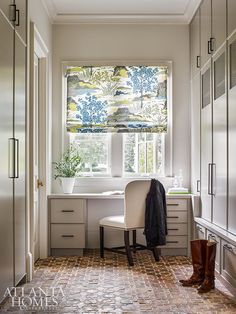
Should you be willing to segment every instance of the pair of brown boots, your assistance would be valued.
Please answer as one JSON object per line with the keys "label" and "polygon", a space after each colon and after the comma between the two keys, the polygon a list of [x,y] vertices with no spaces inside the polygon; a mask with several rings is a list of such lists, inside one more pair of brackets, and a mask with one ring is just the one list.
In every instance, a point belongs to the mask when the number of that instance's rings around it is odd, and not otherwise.
{"label": "pair of brown boots", "polygon": [[191,286],[199,284],[198,291],[200,293],[205,293],[210,291],[210,290],[215,288],[215,277],[214,273],[215,269],[216,245],[216,242],[211,242],[207,240],[192,240],[191,243],[191,249],[193,269],[193,274],[189,279],[185,280],[180,280],[183,286]]}

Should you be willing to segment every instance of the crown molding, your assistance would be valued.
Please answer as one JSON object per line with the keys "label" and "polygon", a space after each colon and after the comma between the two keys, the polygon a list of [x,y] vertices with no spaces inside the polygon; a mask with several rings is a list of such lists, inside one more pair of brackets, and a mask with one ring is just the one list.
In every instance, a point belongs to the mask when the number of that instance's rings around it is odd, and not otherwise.
{"label": "crown molding", "polygon": [[201,2],[201,0],[190,0],[187,5],[184,14],[83,14],[71,13],[69,14],[57,13],[53,0],[42,0],[43,4],[48,15],[50,19],[53,24],[189,24],[192,18]]}

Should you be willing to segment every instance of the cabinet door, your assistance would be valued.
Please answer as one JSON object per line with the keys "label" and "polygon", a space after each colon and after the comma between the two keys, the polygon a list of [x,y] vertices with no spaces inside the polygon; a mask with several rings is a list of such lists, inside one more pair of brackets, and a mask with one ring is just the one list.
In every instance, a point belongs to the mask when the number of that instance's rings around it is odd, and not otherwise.
{"label": "cabinet door", "polygon": [[208,241],[215,242],[217,244],[216,251],[216,252],[215,269],[219,272],[221,271],[220,266],[220,253],[221,247],[220,238],[215,234],[209,230],[207,230],[207,237]]}
{"label": "cabinet door", "polygon": [[227,227],[227,118],[226,77],[226,46],[224,46],[213,59],[213,129],[213,197],[213,222],[225,230]]}
{"label": "cabinet door", "polygon": [[202,226],[197,223],[195,225],[195,238],[198,239],[206,239],[206,228]]}
{"label": "cabinet door", "polygon": [[201,76],[201,212],[201,216],[210,222],[212,218],[212,212],[211,214],[212,206],[212,199],[211,194],[212,194],[210,181],[211,175],[212,155],[212,116],[211,93],[211,62],[208,62],[207,66],[203,70]]}
{"label": "cabinet door", "polygon": [[26,43],[26,39],[27,21],[27,1],[25,0],[15,0],[16,7],[17,11],[15,27],[16,31],[23,41],[25,43]]}
{"label": "cabinet door", "polygon": [[17,166],[18,176],[19,177],[14,180],[15,202],[14,210],[15,232],[15,286],[22,278],[26,272],[25,259],[26,261],[25,234],[25,217],[26,213],[25,190],[25,112],[26,108],[25,103],[25,81],[26,77],[25,72],[26,57],[25,56],[26,52],[26,48],[22,43],[18,36],[15,36],[15,108],[14,106],[15,116],[14,120],[15,122],[15,137],[18,141],[18,162]]}
{"label": "cabinet door", "polygon": [[226,17],[226,0],[212,0],[212,36],[214,39],[214,51],[217,51],[220,46],[225,42],[226,38],[226,24],[227,26]]}
{"label": "cabinet door", "polygon": [[229,158],[229,197],[228,220],[228,230],[236,235],[236,164],[235,160],[236,152],[236,105],[235,107],[236,99],[236,33],[233,38],[230,40],[229,45],[228,54],[229,52],[229,74],[228,109],[228,122],[229,128],[228,126],[229,133],[228,138],[229,144],[228,142],[229,152],[228,150]]}
{"label": "cabinet door", "polygon": [[236,11],[236,1],[234,0],[228,0],[228,5],[227,3],[228,11],[228,36],[232,34],[232,33],[236,28],[236,17],[235,19]]}
{"label": "cabinet door", "polygon": [[10,19],[10,12],[11,14],[10,5],[13,4],[14,4],[14,0],[1,0],[0,3],[0,8],[5,16],[6,16],[9,21]]}
{"label": "cabinet door", "polygon": [[191,56],[191,74],[192,78],[199,72],[200,64],[200,14],[199,10],[198,10],[193,19],[190,25],[190,50]]}
{"label": "cabinet door", "polygon": [[201,29],[200,35],[201,41],[201,66],[205,65],[206,62],[210,59],[211,55],[208,51],[208,43],[211,37],[211,0],[204,0],[201,5],[200,7]]}
{"label": "cabinet door", "polygon": [[[11,174],[9,167],[11,165],[10,161],[13,157],[12,155],[13,151],[10,148],[9,143],[10,145],[9,139],[13,137],[13,30],[0,12],[0,40],[5,43],[1,45],[0,54],[0,131],[0,146],[1,150],[0,157],[0,301],[3,299],[4,293],[7,287],[12,287],[13,283],[13,179],[9,178]],[[8,155],[11,150],[11,156]]]}
{"label": "cabinet door", "polygon": [[201,106],[200,95],[200,83],[201,79],[200,77],[200,73],[199,73],[192,79],[191,84],[191,130],[192,128],[191,137],[191,192],[194,194],[199,194],[200,190],[199,191],[200,175],[200,110]]}

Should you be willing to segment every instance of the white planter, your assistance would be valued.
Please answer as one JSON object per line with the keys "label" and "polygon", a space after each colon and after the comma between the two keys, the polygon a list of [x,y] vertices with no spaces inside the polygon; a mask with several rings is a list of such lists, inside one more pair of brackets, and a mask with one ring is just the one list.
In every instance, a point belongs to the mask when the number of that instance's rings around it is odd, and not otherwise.
{"label": "white planter", "polygon": [[75,178],[62,177],[60,178],[63,191],[66,194],[71,194],[73,191],[75,180]]}

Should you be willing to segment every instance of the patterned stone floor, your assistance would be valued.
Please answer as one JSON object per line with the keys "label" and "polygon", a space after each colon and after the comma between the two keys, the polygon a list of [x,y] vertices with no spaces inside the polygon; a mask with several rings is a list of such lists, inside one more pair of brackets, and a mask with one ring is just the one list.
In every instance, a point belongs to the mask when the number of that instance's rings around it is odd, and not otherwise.
{"label": "patterned stone floor", "polygon": [[[106,252],[104,260],[100,259],[98,251],[87,251],[84,257],[66,257],[48,258],[37,262],[35,275],[33,281],[23,286],[25,296],[21,290],[17,289],[16,294],[22,298],[10,297],[0,308],[0,313],[116,313],[171,313],[175,314],[194,313],[236,313],[236,298],[216,279],[216,290],[203,295],[198,294],[195,287],[182,287],[177,280],[189,277],[192,269],[190,260],[185,257],[162,257],[160,262],[155,262],[152,255],[145,251],[136,253],[134,267],[128,267],[124,256]],[[50,299],[56,296],[56,305],[51,307],[45,303],[46,298]],[[48,291],[46,295],[39,293],[39,286],[44,291]],[[57,293],[51,291],[52,287],[60,288]],[[31,307],[40,300],[37,307]],[[31,300],[35,295],[35,301]],[[22,304],[19,300],[24,299]]]}

